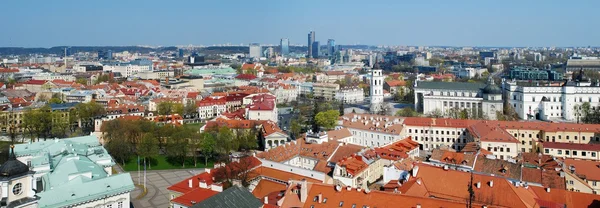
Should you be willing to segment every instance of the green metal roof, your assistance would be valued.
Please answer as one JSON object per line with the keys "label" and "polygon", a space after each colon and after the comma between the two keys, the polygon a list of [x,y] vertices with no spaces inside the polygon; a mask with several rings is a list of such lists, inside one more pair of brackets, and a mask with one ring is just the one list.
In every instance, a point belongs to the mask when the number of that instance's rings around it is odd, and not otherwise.
{"label": "green metal roof", "polygon": [[202,208],[206,207],[217,208],[255,208],[262,207],[263,205],[260,200],[253,196],[247,189],[236,186],[232,186],[224,191],[209,198],[191,207],[194,208]]}
{"label": "green metal roof", "polygon": [[198,76],[207,75],[220,75],[231,74],[235,74],[237,73],[236,70],[230,67],[226,67],[222,68],[209,68],[191,69],[184,72],[186,74]]}
{"label": "green metal roof", "polygon": [[44,191],[37,194],[40,198],[37,205],[41,208],[48,207],[63,207],[93,200],[132,191],[135,188],[129,173],[123,173],[107,177],[96,179],[91,179],[84,176],[78,176],[59,186],[55,187],[51,190]]}
{"label": "green metal roof", "polygon": [[17,157],[32,156],[31,165],[33,169],[43,169],[39,173],[46,173],[41,176],[44,190],[36,195],[41,198],[38,203],[40,207],[63,207],[132,191],[135,187],[129,173],[109,176],[104,168],[115,164],[111,157],[103,146],[99,142],[97,136],[84,136],[64,139],[55,139],[27,144],[20,144],[15,146],[15,154]]}
{"label": "green metal roof", "polygon": [[480,83],[458,82],[437,82],[419,81],[416,87],[414,88],[421,89],[437,89],[458,90],[464,90],[477,91],[485,87],[487,85],[484,83]]}

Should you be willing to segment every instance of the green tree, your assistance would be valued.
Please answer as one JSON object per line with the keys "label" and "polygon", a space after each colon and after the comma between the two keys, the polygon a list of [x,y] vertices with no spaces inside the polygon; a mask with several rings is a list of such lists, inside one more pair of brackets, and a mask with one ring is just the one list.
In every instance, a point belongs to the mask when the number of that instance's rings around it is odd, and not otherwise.
{"label": "green tree", "polygon": [[80,103],[75,106],[77,117],[79,121],[79,125],[86,134],[93,131],[94,125],[94,119],[97,118],[106,113],[105,108],[101,105],[95,102],[96,101],[92,101],[88,103]]}
{"label": "green tree", "polygon": [[293,139],[299,138],[297,137],[300,136],[302,126],[301,128],[301,126],[300,121],[299,123],[298,119],[295,119],[291,121],[290,126],[290,133]]}
{"label": "green tree", "polygon": [[159,102],[157,106],[157,113],[160,115],[171,115],[174,111],[174,103],[170,102]]}
{"label": "green tree", "polygon": [[123,166],[132,157],[134,152],[132,150],[131,144],[125,140],[126,139],[122,136],[118,136],[111,139],[107,142],[106,147],[107,150],[110,154],[116,161],[120,161]]}
{"label": "green tree", "polygon": [[220,154],[228,154],[231,150],[235,149],[234,146],[233,136],[234,137],[232,130],[225,126],[218,129],[217,128],[216,145],[216,151]]}
{"label": "green tree", "polygon": [[[142,138],[141,143],[138,144],[137,150],[137,154],[142,157],[146,162],[147,158],[151,158],[157,155],[158,155],[159,151],[158,142],[156,138],[152,134],[148,133],[146,133]],[[151,166],[150,163],[148,163],[151,170]]]}
{"label": "green tree", "polygon": [[469,113],[467,109],[462,109],[461,111],[460,109],[459,116],[458,118],[461,119],[468,119],[469,117]]}
{"label": "green tree", "polygon": [[190,150],[190,140],[194,135],[194,131],[188,128],[180,127],[176,127],[174,133],[169,139],[167,143],[167,152],[168,156],[177,160],[181,161],[182,167],[185,167],[185,161],[187,157]]}
{"label": "green tree", "polygon": [[196,105],[194,100],[189,100],[185,105],[183,111],[183,115],[187,116],[189,118],[195,118],[198,113],[198,109]]}
{"label": "green tree", "polygon": [[317,125],[322,128],[327,129],[333,129],[335,126],[337,122],[339,116],[339,112],[335,110],[327,110],[329,111],[320,112],[315,116],[315,120]]}
{"label": "green tree", "polygon": [[88,84],[88,80],[84,78],[77,78],[76,83],[83,84],[81,85],[86,85]]}
{"label": "green tree", "polygon": [[419,116],[417,112],[413,109],[409,107],[406,107],[400,110],[396,111],[396,116],[405,117],[417,117]]}
{"label": "green tree", "polygon": [[59,98],[50,98],[52,99],[48,100],[48,104],[59,104],[64,103],[62,102],[64,101]]}
{"label": "green tree", "polygon": [[173,108],[173,112],[177,114],[182,115],[184,114],[184,105],[180,103],[174,103],[172,104]]}
{"label": "green tree", "polygon": [[428,117],[433,118],[441,118],[443,117],[443,113],[440,109],[436,109],[432,111],[431,111],[425,115]]}
{"label": "green tree", "polygon": [[199,145],[199,149],[200,149],[205,159],[205,167],[207,166],[208,160],[213,154],[215,150],[216,141],[215,138],[212,134],[208,133],[202,133],[201,136],[201,141]]}

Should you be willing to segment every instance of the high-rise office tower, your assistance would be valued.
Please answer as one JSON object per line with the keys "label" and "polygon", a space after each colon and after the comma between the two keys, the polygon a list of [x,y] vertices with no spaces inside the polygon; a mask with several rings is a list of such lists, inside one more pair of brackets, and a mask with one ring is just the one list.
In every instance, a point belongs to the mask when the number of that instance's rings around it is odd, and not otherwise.
{"label": "high-rise office tower", "polygon": [[333,39],[328,39],[327,46],[327,52],[329,57],[333,57],[336,51],[335,48],[335,40]]}
{"label": "high-rise office tower", "polygon": [[289,40],[286,38],[282,38],[280,41],[280,47],[281,55],[285,57],[289,55]]}
{"label": "high-rise office tower", "polygon": [[181,48],[179,48],[178,51],[178,56],[179,58],[183,58],[184,54],[184,50]]}
{"label": "high-rise office tower", "polygon": [[310,33],[308,35],[308,50],[307,54],[308,58],[312,58],[313,57],[313,53],[314,49],[313,50],[313,45],[315,41],[315,33],[314,31],[310,31]]}
{"label": "high-rise office tower", "polygon": [[314,41],[312,45],[312,58],[318,58],[320,53],[320,45],[319,41]]}
{"label": "high-rise office tower", "polygon": [[262,51],[260,44],[256,43],[251,43],[249,47],[249,57],[256,59],[259,59],[261,57]]}

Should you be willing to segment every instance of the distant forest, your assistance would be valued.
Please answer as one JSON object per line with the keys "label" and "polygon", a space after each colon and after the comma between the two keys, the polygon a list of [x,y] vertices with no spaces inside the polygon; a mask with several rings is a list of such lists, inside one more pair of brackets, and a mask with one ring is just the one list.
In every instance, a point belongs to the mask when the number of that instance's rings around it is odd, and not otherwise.
{"label": "distant forest", "polygon": [[[72,54],[80,52],[89,52],[106,51],[110,50],[113,52],[121,52],[125,51],[143,53],[155,52],[176,51],[177,47],[173,46],[156,48],[137,46],[57,46],[49,48],[35,48],[13,47],[0,47],[0,56],[12,55],[47,54],[64,55],[64,48],[69,48],[69,53]],[[246,53],[250,52],[248,46],[211,46],[207,47],[194,49],[194,51],[200,54],[215,54]],[[374,46],[358,45],[339,45],[343,49],[374,49]],[[307,46],[290,46],[290,52],[302,53],[307,50]],[[276,51],[280,51],[278,46],[273,46]]]}

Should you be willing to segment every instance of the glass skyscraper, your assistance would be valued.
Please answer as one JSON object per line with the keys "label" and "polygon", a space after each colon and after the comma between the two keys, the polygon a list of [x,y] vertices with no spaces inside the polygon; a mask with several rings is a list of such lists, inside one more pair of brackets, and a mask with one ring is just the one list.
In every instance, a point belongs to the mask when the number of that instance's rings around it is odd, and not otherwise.
{"label": "glass skyscraper", "polygon": [[335,40],[333,39],[328,39],[327,46],[327,52],[329,57],[330,57],[334,56],[336,51],[335,50]]}
{"label": "glass skyscraper", "polygon": [[313,56],[314,48],[313,50],[313,45],[315,41],[315,33],[314,31],[310,31],[310,33],[308,35],[308,53],[307,51],[308,58],[312,58]]}
{"label": "glass skyscraper", "polygon": [[320,53],[320,46],[319,41],[314,41],[312,45],[312,58],[318,58]]}
{"label": "glass skyscraper", "polygon": [[286,38],[282,38],[280,41],[280,47],[281,55],[285,57],[289,55],[289,40]]}

